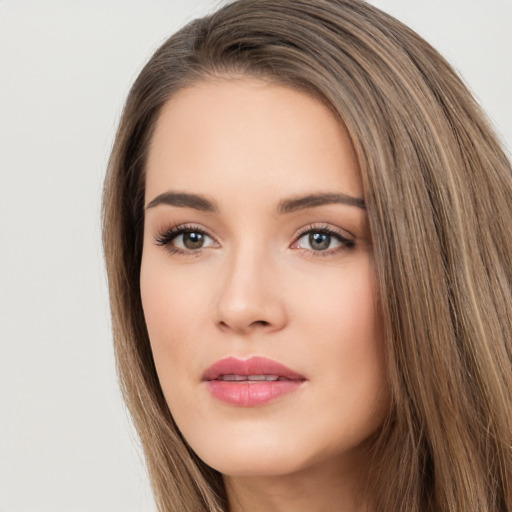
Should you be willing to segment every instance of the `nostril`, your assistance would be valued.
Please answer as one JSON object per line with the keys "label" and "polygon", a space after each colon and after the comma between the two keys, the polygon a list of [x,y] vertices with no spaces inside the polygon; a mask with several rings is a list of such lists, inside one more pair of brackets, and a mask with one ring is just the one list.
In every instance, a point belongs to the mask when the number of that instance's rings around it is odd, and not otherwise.
{"label": "nostril", "polygon": [[255,321],[251,323],[251,326],[267,326],[271,324],[267,321],[259,320],[261,321]]}
{"label": "nostril", "polygon": [[257,321],[254,321],[250,323],[245,325],[245,327],[238,326],[225,321],[219,321],[218,326],[221,330],[233,330],[231,329],[238,330],[247,330],[247,332],[251,331],[254,329],[258,330],[260,328],[266,328],[271,325],[271,322],[261,320]]}

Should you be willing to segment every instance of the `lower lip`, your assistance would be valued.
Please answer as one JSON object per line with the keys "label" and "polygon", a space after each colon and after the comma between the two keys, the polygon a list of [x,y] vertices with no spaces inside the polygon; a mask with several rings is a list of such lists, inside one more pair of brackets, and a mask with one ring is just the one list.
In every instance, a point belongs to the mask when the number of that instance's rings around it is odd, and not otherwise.
{"label": "lower lip", "polygon": [[220,401],[232,405],[242,407],[253,407],[265,404],[279,398],[297,391],[305,381],[299,380],[292,380],[257,382],[239,381],[237,382],[217,380],[207,381],[208,389],[213,396]]}

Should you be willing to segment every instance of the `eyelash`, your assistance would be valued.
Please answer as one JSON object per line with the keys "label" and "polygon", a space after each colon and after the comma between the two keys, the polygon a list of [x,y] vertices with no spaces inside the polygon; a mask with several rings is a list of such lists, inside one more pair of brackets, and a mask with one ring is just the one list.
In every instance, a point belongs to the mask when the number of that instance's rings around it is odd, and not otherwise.
{"label": "eyelash", "polygon": [[155,238],[155,242],[157,245],[165,247],[171,254],[178,254],[199,255],[200,249],[194,250],[189,250],[181,249],[171,245],[171,242],[181,235],[187,233],[197,233],[207,237],[213,239],[206,231],[195,225],[180,225],[171,228],[163,232],[162,234]]}
{"label": "eyelash", "polygon": [[292,245],[296,244],[304,237],[309,234],[315,233],[327,235],[336,239],[341,245],[334,249],[329,249],[318,251],[311,249],[303,249],[297,248],[298,250],[302,250],[309,253],[313,256],[318,256],[322,257],[334,255],[357,247],[355,241],[346,237],[336,230],[326,225],[310,225],[299,230]]}
{"label": "eyelash", "polygon": [[[355,241],[345,237],[339,232],[326,225],[316,226],[312,224],[301,229],[295,237],[292,246],[297,244],[304,236],[313,233],[323,234],[335,238],[341,245],[337,248],[316,251],[312,249],[295,248],[297,250],[305,251],[309,253],[313,256],[329,256],[352,249],[356,246]],[[180,254],[198,256],[203,248],[193,249],[188,250],[175,247],[171,243],[179,236],[188,233],[196,233],[209,238],[216,242],[207,232],[198,226],[194,225],[180,225],[171,228],[165,231],[157,237],[155,237],[155,241],[156,245],[164,247],[172,254]]]}

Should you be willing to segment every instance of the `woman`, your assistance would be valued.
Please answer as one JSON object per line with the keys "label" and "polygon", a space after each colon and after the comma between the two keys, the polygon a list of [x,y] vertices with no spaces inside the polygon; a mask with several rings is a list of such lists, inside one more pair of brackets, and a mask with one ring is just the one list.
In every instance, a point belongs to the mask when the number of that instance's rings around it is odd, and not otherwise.
{"label": "woman", "polygon": [[159,49],[139,75],[128,98],[110,160],[104,195],[104,242],[109,277],[117,360],[124,394],[141,438],[157,503],[161,511],[231,510],[511,511],[512,433],[512,295],[512,178],[511,167],[484,115],[448,64],[421,38],[392,18],[359,0],[240,0],[184,27]]}

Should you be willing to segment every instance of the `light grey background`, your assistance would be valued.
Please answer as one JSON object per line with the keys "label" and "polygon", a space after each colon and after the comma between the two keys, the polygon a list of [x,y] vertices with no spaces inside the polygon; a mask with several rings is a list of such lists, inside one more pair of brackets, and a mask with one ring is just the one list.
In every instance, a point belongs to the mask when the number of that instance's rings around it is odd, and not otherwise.
{"label": "light grey background", "polygon": [[[221,4],[223,0],[76,0],[0,0],[0,512],[143,512],[155,511],[139,447],[117,389],[111,341],[108,303],[100,240],[100,198],[103,175],[116,124],[127,92],[140,67],[163,40],[185,22]],[[512,0],[374,0],[374,4],[409,24],[430,41],[455,65],[486,109],[509,149],[512,142]]]}

